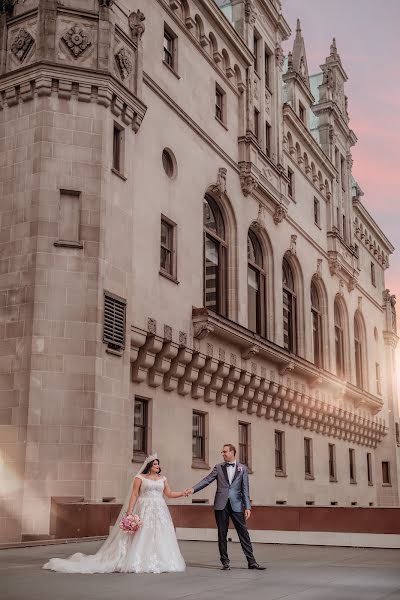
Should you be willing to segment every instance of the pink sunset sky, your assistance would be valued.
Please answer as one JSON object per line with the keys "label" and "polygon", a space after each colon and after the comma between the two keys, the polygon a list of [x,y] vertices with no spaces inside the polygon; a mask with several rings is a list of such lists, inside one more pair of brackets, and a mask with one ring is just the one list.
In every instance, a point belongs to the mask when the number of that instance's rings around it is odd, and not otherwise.
{"label": "pink sunset sky", "polygon": [[283,13],[292,30],[292,36],[284,46],[286,52],[291,49],[296,29],[296,19],[300,18],[303,36],[305,41],[309,73],[316,73],[329,52],[331,41],[335,37],[343,66],[348,76],[345,91],[349,98],[350,125],[359,141],[352,150],[354,162],[353,175],[364,192],[363,202],[375,220],[395,247],[395,252],[390,258],[390,268],[385,272],[386,286],[396,295],[400,306],[400,236],[399,232],[400,210],[399,176],[400,104],[399,78],[400,72],[400,0],[282,0]]}

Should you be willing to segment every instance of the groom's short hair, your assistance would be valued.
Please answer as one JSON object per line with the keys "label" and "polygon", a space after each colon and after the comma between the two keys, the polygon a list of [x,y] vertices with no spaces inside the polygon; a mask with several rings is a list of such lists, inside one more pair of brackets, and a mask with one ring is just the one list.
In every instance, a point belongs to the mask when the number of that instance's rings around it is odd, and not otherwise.
{"label": "groom's short hair", "polygon": [[235,456],[236,454],[236,448],[233,444],[229,443],[226,444],[225,443],[223,447],[229,447],[229,450],[233,452]]}

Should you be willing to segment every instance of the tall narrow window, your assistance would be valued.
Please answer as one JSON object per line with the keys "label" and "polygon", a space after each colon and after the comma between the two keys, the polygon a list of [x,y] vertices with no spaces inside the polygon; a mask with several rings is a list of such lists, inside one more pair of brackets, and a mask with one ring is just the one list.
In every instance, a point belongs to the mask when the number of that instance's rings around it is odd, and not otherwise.
{"label": "tall narrow window", "polygon": [[124,130],[121,126],[114,122],[113,135],[113,161],[112,165],[114,169],[120,173],[122,173],[123,169],[123,146]]}
{"label": "tall narrow window", "polygon": [[372,472],[372,464],[371,453],[367,453],[367,471],[368,485],[373,485]]}
{"label": "tall narrow window", "polygon": [[258,38],[254,35],[253,40],[253,51],[255,59],[254,64],[254,69],[257,74],[259,74],[259,55],[258,57],[259,51],[258,53],[259,46],[259,42]]}
{"label": "tall narrow window", "polygon": [[205,414],[193,410],[192,421],[192,456],[194,461],[205,461]]}
{"label": "tall narrow window", "polygon": [[247,245],[248,255],[248,325],[249,329],[259,334],[265,336],[265,277],[262,251],[260,243],[255,233],[250,229],[248,233]]}
{"label": "tall narrow window", "polygon": [[272,156],[271,155],[271,127],[267,121],[265,129],[265,151],[268,157]]}
{"label": "tall narrow window", "polygon": [[312,478],[313,476],[313,468],[312,445],[312,439],[310,438],[304,438],[304,452],[305,470],[305,474],[306,478]]}
{"label": "tall narrow window", "polygon": [[378,363],[375,364],[376,378],[376,390],[378,395],[381,395],[382,391],[381,390],[381,381],[380,364]]}
{"label": "tall narrow window", "polygon": [[163,56],[163,62],[173,70],[176,71],[177,69],[177,62],[176,58],[177,50],[177,37],[170,29],[165,23],[164,28],[164,33]]}
{"label": "tall narrow window", "polygon": [[255,107],[254,112],[254,133],[256,138],[259,144],[259,112]]}
{"label": "tall narrow window", "polygon": [[250,424],[246,423],[239,422],[239,462],[248,466],[250,461]]}
{"label": "tall narrow window", "polygon": [[204,265],[204,302],[205,307],[224,315],[227,309],[226,292],[226,257],[227,245],[225,241],[225,228],[222,214],[217,204],[214,199],[208,196],[204,198]]}
{"label": "tall narrow window", "polygon": [[342,215],[342,236],[344,241],[346,242],[347,238],[346,223],[346,216],[344,215]]}
{"label": "tall narrow window", "polygon": [[166,217],[162,216],[161,219],[161,228],[160,251],[160,270],[162,274],[167,275],[173,278],[176,278],[176,252],[175,248],[176,242],[175,238],[176,230],[176,225]]}
{"label": "tall narrow window", "polygon": [[291,352],[295,353],[297,349],[296,322],[296,299],[293,272],[286,258],[284,258],[282,267],[283,287],[283,339],[284,347]]}
{"label": "tall narrow window", "polygon": [[125,346],[125,334],[126,312],[126,301],[107,292],[104,295],[104,313],[103,336],[103,342],[107,344],[110,350],[121,351]]}
{"label": "tall narrow window", "polygon": [[288,169],[288,194],[290,198],[294,198],[294,173],[289,167]]}
{"label": "tall narrow window", "polygon": [[311,287],[311,312],[312,320],[313,342],[313,356],[314,364],[318,367],[323,367],[323,361],[322,326],[322,318],[319,293],[315,284],[312,280]]}
{"label": "tall narrow window", "polygon": [[389,461],[382,461],[382,483],[388,485],[392,484],[391,483],[390,469],[390,465]]}
{"label": "tall narrow window", "polygon": [[280,431],[275,431],[275,470],[277,474],[285,474],[285,468],[284,445],[284,432]]}
{"label": "tall narrow window", "polygon": [[314,223],[319,226],[320,226],[320,204],[318,199],[314,198]]}
{"label": "tall narrow window", "polygon": [[376,278],[375,265],[372,261],[370,264],[371,280],[372,285],[376,287]]}
{"label": "tall narrow window", "polygon": [[362,347],[361,329],[357,316],[354,319],[354,340],[355,358],[356,380],[356,384],[359,388],[363,389],[363,370]]}
{"label": "tall narrow window", "polygon": [[344,378],[345,374],[344,365],[344,340],[343,323],[340,309],[337,300],[335,300],[334,309],[334,317],[335,339],[335,346],[336,368],[336,375],[340,378]]}
{"label": "tall narrow window", "polygon": [[56,246],[62,246],[82,248],[83,244],[80,240],[81,218],[81,192],[65,190],[60,190],[59,213],[59,238],[55,243]]}
{"label": "tall narrow window", "polygon": [[335,445],[333,444],[328,444],[329,462],[329,477],[330,481],[334,482],[337,481],[336,468],[336,458]]}
{"label": "tall narrow window", "polygon": [[133,448],[134,454],[141,454],[146,455],[148,451],[148,401],[140,398],[135,398],[134,411],[134,425]]}
{"label": "tall narrow window", "polygon": [[352,483],[356,483],[356,475],[355,454],[355,450],[353,449],[349,449],[349,466],[350,482]]}
{"label": "tall narrow window", "polygon": [[300,119],[303,123],[304,125],[306,122],[306,114],[305,107],[299,101],[299,117]]}
{"label": "tall narrow window", "polygon": [[216,83],[215,100],[215,115],[218,120],[224,123],[225,121],[225,94],[221,88]]}
{"label": "tall narrow window", "polygon": [[342,189],[344,192],[346,188],[345,179],[346,175],[345,160],[343,156],[342,155],[340,159],[341,163],[340,165],[341,167],[341,183]]}
{"label": "tall narrow window", "polygon": [[271,54],[268,48],[266,47],[265,46],[264,57],[265,81],[265,86],[270,89],[271,87],[272,80],[271,75]]}

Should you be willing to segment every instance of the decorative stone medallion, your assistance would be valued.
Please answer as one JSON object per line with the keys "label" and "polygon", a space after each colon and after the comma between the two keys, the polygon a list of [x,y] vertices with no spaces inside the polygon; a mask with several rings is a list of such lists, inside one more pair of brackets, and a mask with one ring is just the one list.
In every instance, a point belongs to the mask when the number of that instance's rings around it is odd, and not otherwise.
{"label": "decorative stone medallion", "polygon": [[133,67],[132,62],[125,49],[126,48],[121,48],[115,56],[119,71],[122,78],[123,79],[129,76],[132,71]]}
{"label": "decorative stone medallion", "polygon": [[87,48],[91,46],[92,42],[90,41],[89,37],[82,27],[78,24],[76,24],[65,32],[62,38],[65,43],[68,47],[75,58],[79,57]]}
{"label": "decorative stone medallion", "polygon": [[16,57],[22,62],[26,57],[34,42],[34,38],[30,34],[29,32],[22,28],[18,32],[11,45],[11,50]]}

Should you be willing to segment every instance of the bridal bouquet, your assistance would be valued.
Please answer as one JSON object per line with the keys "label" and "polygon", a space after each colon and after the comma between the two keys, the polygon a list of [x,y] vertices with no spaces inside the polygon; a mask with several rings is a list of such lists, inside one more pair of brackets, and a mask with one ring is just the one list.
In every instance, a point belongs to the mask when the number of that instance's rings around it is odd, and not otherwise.
{"label": "bridal bouquet", "polygon": [[122,519],[119,525],[119,528],[126,533],[131,534],[131,535],[135,534],[142,524],[142,522],[139,516],[135,514],[136,515],[125,515]]}

